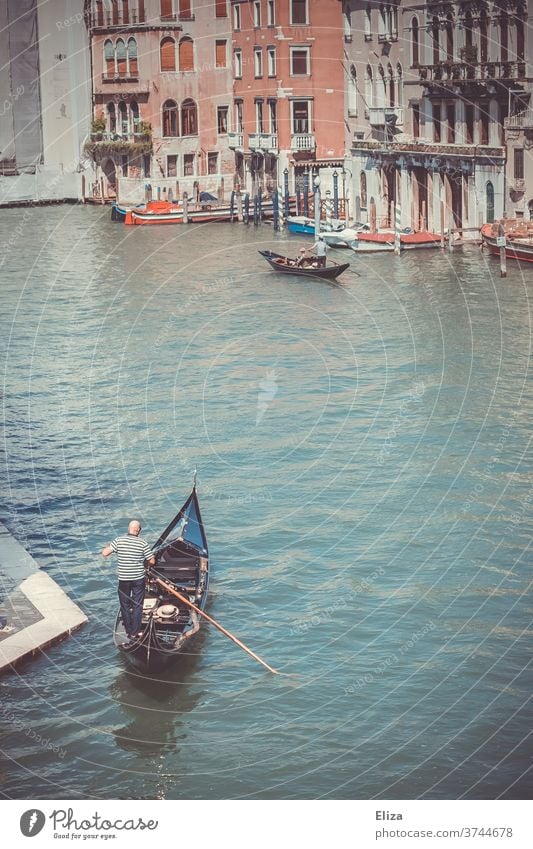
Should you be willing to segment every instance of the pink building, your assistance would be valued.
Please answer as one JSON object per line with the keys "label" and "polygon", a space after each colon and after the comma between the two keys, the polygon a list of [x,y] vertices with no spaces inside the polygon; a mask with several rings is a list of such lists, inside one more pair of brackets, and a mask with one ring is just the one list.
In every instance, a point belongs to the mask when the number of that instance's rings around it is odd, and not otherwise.
{"label": "pink building", "polygon": [[283,182],[282,171],[289,170],[291,187],[302,184],[303,173],[342,166],[345,150],[342,4],[335,0],[232,0],[234,96],[233,101],[233,123],[229,143],[235,154],[235,172],[242,186],[252,190],[257,186],[266,188]]}
{"label": "pink building", "polygon": [[187,189],[190,195],[198,187],[219,193],[224,184],[231,189],[234,167],[233,156],[228,147],[228,123],[232,100],[230,8],[228,0],[215,0],[209,3],[192,0],[93,0],[89,4],[88,22],[91,41],[94,116],[101,121],[93,126],[91,153],[105,175],[104,189],[111,197],[119,183],[121,200],[141,199],[146,181],[175,196]]}

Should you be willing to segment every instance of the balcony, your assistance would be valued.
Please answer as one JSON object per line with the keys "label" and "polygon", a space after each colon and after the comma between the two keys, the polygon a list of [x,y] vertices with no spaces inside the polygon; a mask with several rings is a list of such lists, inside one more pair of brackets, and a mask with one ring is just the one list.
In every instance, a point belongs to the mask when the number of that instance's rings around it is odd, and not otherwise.
{"label": "balcony", "polygon": [[145,22],[144,17],[140,20],[137,9],[131,9],[125,12],[120,8],[116,8],[115,12],[104,12],[100,15],[93,13],[90,20],[90,26],[91,30],[96,30],[100,29],[107,30],[119,27],[122,28],[125,26],[134,26]]}
{"label": "balcony", "polygon": [[266,152],[276,153],[278,150],[278,138],[276,133],[252,133],[248,135],[248,146],[250,150],[258,150]]}
{"label": "balcony", "polygon": [[516,129],[520,130],[527,129],[533,129],[533,109],[528,109],[518,114],[508,117],[504,119],[504,125],[505,129]]}
{"label": "balcony", "polygon": [[387,124],[392,124],[403,125],[403,109],[398,107],[376,107],[370,106],[368,109],[368,119],[371,126],[384,126]]}
{"label": "balcony", "polygon": [[359,151],[364,150],[374,157],[380,157],[386,159],[395,158],[404,154],[410,155],[410,160],[416,160],[416,163],[431,170],[437,166],[439,158],[473,160],[474,158],[478,162],[485,160],[491,163],[503,164],[505,160],[505,148],[485,145],[466,145],[434,142],[428,139],[414,139],[407,141],[389,142],[385,143],[377,140],[362,140],[354,137],[352,144],[352,150]]}
{"label": "balcony", "polygon": [[[133,94],[150,94],[150,80],[141,80],[136,76],[110,76],[106,74],[102,74],[101,80],[102,90],[105,86],[105,94],[124,94],[128,93]],[[99,93],[95,90],[95,94]]]}
{"label": "balcony", "polygon": [[291,138],[291,150],[295,152],[311,152],[315,150],[316,146],[316,141],[314,135],[306,133],[299,133],[297,134],[293,134]]}
{"label": "balcony", "polygon": [[244,134],[241,132],[228,132],[228,144],[230,149],[243,150],[244,144]]}
{"label": "balcony", "polygon": [[421,84],[437,82],[442,85],[448,84],[454,86],[473,82],[499,80],[521,80],[525,77],[526,67],[524,61],[504,62],[489,62],[485,61],[472,63],[465,63],[453,60],[448,60],[430,65],[421,65],[418,70]]}

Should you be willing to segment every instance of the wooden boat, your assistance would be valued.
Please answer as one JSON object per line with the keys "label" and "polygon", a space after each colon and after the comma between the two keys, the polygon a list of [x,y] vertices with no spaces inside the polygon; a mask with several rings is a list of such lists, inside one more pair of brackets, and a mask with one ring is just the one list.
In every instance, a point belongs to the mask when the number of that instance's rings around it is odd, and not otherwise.
{"label": "wooden boat", "polygon": [[[505,249],[506,257],[511,259],[529,262],[533,262],[533,223],[519,219],[502,219],[502,223],[505,239]],[[500,222],[485,223],[481,229],[482,245],[488,248],[491,254],[500,256],[500,246],[499,242]]]}
{"label": "wooden boat", "polygon": [[325,279],[335,279],[341,274],[349,268],[349,263],[340,264],[327,259],[325,266],[318,266],[317,257],[313,256],[304,257],[303,259],[294,259],[285,257],[269,250],[259,252],[267,261],[273,270],[283,273],[304,276],[317,277]]}
{"label": "wooden boat", "polygon": [[[364,232],[358,233],[356,238],[350,243],[350,247],[358,253],[390,251],[394,251],[395,243],[395,235],[394,231],[381,231],[376,233]],[[428,248],[435,248],[440,246],[441,238],[439,234],[422,231],[417,232],[400,232],[400,250],[408,250]]]}
{"label": "wooden boat", "polygon": [[[305,216],[288,216],[286,220],[286,225],[289,232],[300,235],[306,235],[315,236],[315,220]],[[321,224],[321,233],[328,232],[335,232],[345,228],[346,222],[340,219],[332,219],[331,224],[327,226],[324,221]]]}
{"label": "wooden boat", "polygon": [[114,642],[132,664],[143,670],[157,670],[163,668],[176,659],[199,630],[201,622],[197,613],[159,585],[155,578],[160,578],[203,611],[206,603],[208,588],[208,547],[196,490],[195,482],[192,491],[185,503],[161,535],[152,549],[157,563],[149,569],[144,599],[141,636],[129,643],[119,610],[114,631]]}

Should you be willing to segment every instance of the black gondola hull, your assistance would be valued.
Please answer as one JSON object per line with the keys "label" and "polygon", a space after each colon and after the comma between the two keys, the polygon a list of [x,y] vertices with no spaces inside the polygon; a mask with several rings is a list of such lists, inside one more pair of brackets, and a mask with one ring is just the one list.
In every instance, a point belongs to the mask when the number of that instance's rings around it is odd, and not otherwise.
{"label": "black gondola hull", "polygon": [[323,279],[331,280],[335,279],[350,267],[349,263],[340,264],[332,261],[327,261],[325,266],[319,266],[315,263],[307,266],[298,265],[297,260],[285,257],[272,251],[258,251],[266,260],[274,271],[286,274],[308,277],[317,277]]}

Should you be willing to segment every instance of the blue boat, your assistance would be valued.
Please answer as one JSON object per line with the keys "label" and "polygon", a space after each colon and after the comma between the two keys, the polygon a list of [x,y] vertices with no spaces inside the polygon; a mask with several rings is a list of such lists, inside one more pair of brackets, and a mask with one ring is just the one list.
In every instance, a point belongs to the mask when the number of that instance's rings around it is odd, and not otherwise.
{"label": "blue boat", "polygon": [[[306,235],[315,236],[315,220],[305,216],[289,216],[286,220],[287,228],[289,232],[301,235]],[[326,226],[324,221],[321,223],[320,232],[334,232],[344,229],[346,225],[345,221],[337,219],[332,219],[331,225]]]}

